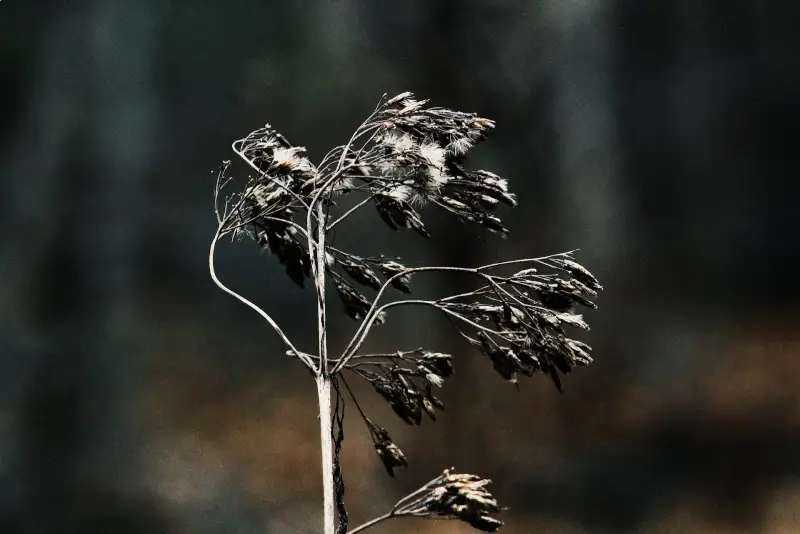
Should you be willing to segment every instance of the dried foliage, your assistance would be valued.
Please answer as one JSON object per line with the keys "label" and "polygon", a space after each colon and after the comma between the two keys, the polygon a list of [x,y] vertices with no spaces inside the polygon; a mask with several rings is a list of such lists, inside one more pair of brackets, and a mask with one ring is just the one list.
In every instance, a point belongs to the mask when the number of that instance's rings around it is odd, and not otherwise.
{"label": "dried foliage", "polygon": [[[332,149],[317,166],[305,156],[305,148],[293,145],[268,124],[232,144],[234,151],[256,174],[248,178],[242,191],[219,198],[232,179],[227,176],[230,161],[220,167],[215,192],[215,206],[219,226],[210,251],[210,275],[221,288],[261,314],[282,338],[290,354],[300,359],[320,381],[332,380],[347,372],[367,381],[402,420],[411,425],[420,425],[424,414],[434,421],[443,404],[433,393],[454,371],[452,355],[419,349],[388,354],[363,354],[359,352],[373,326],[387,322],[391,308],[408,304],[434,309],[443,314],[470,344],[486,356],[501,378],[516,384],[520,375],[546,374],[561,391],[563,375],[591,362],[589,346],[571,337],[573,329],[589,329],[577,307],[595,308],[594,300],[602,289],[595,277],[568,253],[510,261],[478,267],[405,267],[398,258],[361,256],[333,247],[334,230],[360,208],[372,204],[383,222],[393,230],[408,229],[426,238],[432,237],[423,220],[423,210],[432,205],[504,237],[508,232],[495,210],[502,204],[513,208],[518,203],[506,180],[488,171],[467,169],[466,154],[495,126],[493,121],[472,114],[432,106],[407,92],[386,100],[385,96],[346,144]],[[279,259],[290,279],[302,287],[311,278],[318,297],[319,354],[300,352],[265,311],[220,283],[214,271],[214,246],[223,237],[250,239]],[[461,519],[481,530],[492,532],[503,524],[487,515],[500,509],[483,487],[489,482],[473,475],[460,475],[445,471],[385,517],[405,515]],[[389,287],[407,295],[411,293],[411,277],[428,272],[468,273],[481,285],[471,292],[431,300],[411,299],[382,302]],[[345,314],[360,324],[339,358],[327,358],[325,289],[329,282],[340,298]],[[376,424],[364,413],[348,385],[347,389],[367,426],[379,457],[390,476],[408,461],[384,427]]]}
{"label": "dried foliage", "polygon": [[365,418],[377,453],[387,471],[390,476],[394,477],[394,468],[399,467],[405,467],[408,465],[405,456],[398,446],[393,442],[386,429],[372,422],[369,418]]}
{"label": "dried foliage", "polygon": [[[501,234],[507,232],[499,218],[490,213],[501,203],[516,206],[516,197],[508,191],[507,181],[488,171],[472,171],[462,167],[467,151],[483,139],[495,123],[474,114],[427,106],[427,101],[414,99],[412,93],[404,93],[384,101],[353,135],[353,142],[332,150],[317,168],[305,155],[306,149],[292,144],[269,124],[234,143],[234,150],[258,174],[249,178],[244,192],[230,196],[222,213],[218,212],[222,235],[247,236],[276,256],[292,280],[301,286],[311,274],[308,237],[303,221],[316,199],[330,208],[337,196],[361,191],[367,197],[355,207],[371,202],[384,222],[392,229],[408,228],[430,238],[418,210],[430,203]],[[357,282],[375,288],[377,279],[374,272],[360,278],[365,271],[363,260],[328,246],[325,251],[329,269],[340,268],[348,274],[355,274]],[[229,182],[225,175],[227,164],[221,170],[217,193]],[[402,266],[389,264],[378,267],[385,275]],[[327,228],[332,228],[347,217],[349,212],[334,221],[326,220]],[[405,291],[408,282],[399,281],[395,286]]]}
{"label": "dried foliage", "polygon": [[[490,515],[502,511],[496,500],[486,488],[492,482],[476,475],[456,473],[451,468],[445,470],[441,475],[397,502],[390,512],[365,525],[368,527],[390,518],[403,516],[442,519],[455,519],[463,521],[483,532],[495,532],[504,524]],[[351,531],[352,534],[363,530],[362,526]]]}
{"label": "dried foliage", "polygon": [[501,510],[494,497],[486,490],[486,486],[492,482],[487,479],[483,479],[477,475],[453,473],[452,468],[424,486],[420,497],[410,502],[405,508],[410,514],[426,517],[440,517],[447,518],[454,517],[465,522],[482,531],[493,532],[499,529],[504,523],[488,516]]}

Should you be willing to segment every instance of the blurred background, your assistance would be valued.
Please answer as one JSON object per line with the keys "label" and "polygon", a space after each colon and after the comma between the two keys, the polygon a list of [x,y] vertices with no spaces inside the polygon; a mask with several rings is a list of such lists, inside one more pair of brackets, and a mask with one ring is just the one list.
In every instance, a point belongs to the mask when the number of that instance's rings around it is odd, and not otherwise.
{"label": "blurred background", "polygon": [[[425,216],[433,241],[388,231],[370,211],[336,236],[355,253],[401,255],[405,264],[470,264],[579,249],[578,258],[605,284],[598,311],[587,312],[596,362],[566,377],[563,395],[542,375],[510,387],[434,313],[395,314],[369,345],[382,351],[423,347],[455,354],[456,374],[441,392],[446,409],[437,422],[409,428],[370,390],[354,383],[362,405],[406,453],[411,465],[389,480],[352,405],[345,427],[344,471],[352,526],[362,523],[449,466],[494,479],[493,492],[507,506],[505,532],[602,533],[734,532],[785,533],[800,531],[800,342],[797,150],[790,138],[800,116],[799,5],[787,2],[704,1],[636,2],[605,0],[268,1],[80,0],[57,2],[5,0],[0,4],[0,168],[0,533],[319,533],[321,496],[315,387],[304,368],[284,355],[276,336],[255,314],[214,287],[207,273],[207,248],[216,226],[211,201],[216,169],[235,139],[268,122],[317,159],[348,136],[384,94],[411,90],[437,104],[496,119],[497,130],[471,153],[472,168],[487,168],[509,179],[521,206],[500,213],[512,233],[506,241],[431,210]],[[293,285],[273,259],[247,241],[221,247],[219,276],[273,313],[300,346],[314,350],[314,298]],[[381,532],[467,533],[467,525],[409,519],[385,524]],[[469,289],[470,280],[431,277],[414,279],[415,294],[433,296]],[[355,325],[338,317],[341,303],[332,299],[332,348],[341,348]],[[247,174],[235,161],[232,174]]]}

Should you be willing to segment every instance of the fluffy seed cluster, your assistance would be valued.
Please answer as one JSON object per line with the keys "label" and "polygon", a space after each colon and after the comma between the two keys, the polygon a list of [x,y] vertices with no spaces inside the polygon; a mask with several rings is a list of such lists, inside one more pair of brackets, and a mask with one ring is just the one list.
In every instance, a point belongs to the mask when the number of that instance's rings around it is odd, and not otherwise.
{"label": "fluffy seed cluster", "polygon": [[311,200],[319,174],[317,169],[305,155],[305,148],[291,145],[287,139],[268,124],[266,126],[251,133],[235,145],[239,155],[257,171],[257,175],[249,180],[243,193],[233,196],[232,211],[226,218],[226,232],[235,236],[247,236],[277,257],[291,279],[302,287],[311,275],[311,264],[306,238],[301,227],[293,224],[295,218]]}
{"label": "fluffy seed cluster", "polygon": [[392,229],[409,228],[426,237],[430,237],[415,206],[431,203],[439,206],[462,218],[482,225],[488,229],[503,234],[507,232],[499,219],[491,213],[500,203],[515,207],[516,199],[508,190],[507,182],[496,175],[485,171],[469,171],[462,164],[469,149],[485,138],[487,131],[494,127],[494,122],[471,113],[459,112],[444,108],[426,107],[427,100],[416,100],[413,94],[407,92],[386,101],[377,119],[378,128],[371,150],[352,156],[351,161],[357,171],[347,175],[355,182],[362,182],[373,197],[375,206],[382,219]]}
{"label": "fluffy seed cluster", "polygon": [[461,520],[484,532],[495,532],[504,524],[490,515],[501,510],[496,500],[486,488],[492,482],[476,475],[456,473],[451,468],[416,492],[414,500],[406,503],[398,511],[398,515],[409,515],[413,516]]}
{"label": "fluffy seed cluster", "polygon": [[[428,105],[426,100],[418,100],[408,92],[384,100],[356,132],[353,143],[334,149],[316,167],[307,157],[305,148],[294,145],[268,124],[235,143],[234,150],[256,173],[238,199],[223,232],[251,238],[279,259],[290,279],[302,287],[312,271],[308,250],[308,237],[304,231],[307,213],[317,195],[326,208],[324,221],[318,221],[316,211],[311,215],[316,224],[330,224],[328,212],[338,195],[359,192],[367,195],[365,203],[372,203],[383,221],[392,229],[408,228],[430,238],[419,211],[424,204],[436,205],[463,219],[477,223],[504,236],[508,232],[494,212],[500,204],[515,206],[516,200],[505,180],[490,172],[468,170],[463,166],[467,151],[484,138],[495,122],[476,115]],[[326,253],[338,260],[327,267],[331,270],[341,270],[360,284],[375,288],[375,278],[366,273],[365,269],[334,253],[326,245]],[[340,278],[333,277],[333,284],[345,304],[347,315],[360,317],[361,295]],[[399,278],[392,284],[402,291],[407,291],[407,280]],[[387,277],[394,266],[385,262],[379,268]]]}

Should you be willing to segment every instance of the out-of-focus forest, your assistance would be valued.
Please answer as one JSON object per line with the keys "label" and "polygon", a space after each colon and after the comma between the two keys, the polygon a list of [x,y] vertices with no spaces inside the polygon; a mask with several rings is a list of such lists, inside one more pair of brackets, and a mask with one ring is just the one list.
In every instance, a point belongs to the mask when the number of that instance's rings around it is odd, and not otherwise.
{"label": "out-of-focus forest", "polygon": [[[511,387],[439,317],[428,313],[396,314],[369,346],[392,351],[422,346],[455,354],[456,374],[441,393],[446,409],[437,422],[408,428],[371,389],[354,384],[365,410],[390,431],[411,462],[395,479],[388,478],[354,409],[346,422],[343,462],[351,526],[372,517],[450,465],[494,479],[493,492],[507,506],[505,532],[612,533],[722,532],[788,533],[800,531],[800,260],[796,130],[800,109],[798,5],[787,2],[543,0],[374,2],[369,0],[180,2],[170,0],[45,2],[5,0],[0,3],[0,222],[0,533],[312,533],[321,529],[321,495],[314,385],[299,363],[286,357],[276,336],[258,316],[214,287],[207,274],[207,248],[215,228],[212,200],[215,170],[235,139],[268,122],[316,159],[345,140],[383,95],[410,90],[432,102],[497,120],[495,132],[471,152],[473,168],[487,168],[509,179],[521,206],[501,214],[512,234],[504,240],[445,216],[429,215],[430,241],[385,229],[373,212],[338,230],[337,241],[369,254],[402,255],[405,263],[466,265],[580,249],[577,258],[604,283],[599,310],[587,313],[595,363],[566,377],[562,395],[541,375]],[[275,314],[293,339],[312,350],[315,337],[313,295],[292,285],[275,259],[246,242],[221,247],[219,276]],[[375,532],[471,532],[465,524],[412,519],[389,522]],[[470,280],[420,277],[414,291],[454,293]],[[353,323],[337,319],[330,339],[334,349],[348,339]]]}

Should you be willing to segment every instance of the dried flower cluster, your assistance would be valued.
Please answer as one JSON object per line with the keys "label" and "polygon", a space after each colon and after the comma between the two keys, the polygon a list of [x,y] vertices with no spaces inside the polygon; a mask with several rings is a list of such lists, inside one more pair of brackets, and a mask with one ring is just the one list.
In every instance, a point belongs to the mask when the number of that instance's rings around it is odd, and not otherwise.
{"label": "dried flower cluster", "polygon": [[413,206],[431,202],[463,218],[483,225],[492,231],[507,233],[498,218],[488,213],[501,202],[512,206],[516,205],[516,198],[508,192],[506,181],[487,171],[469,171],[460,166],[467,151],[484,138],[487,130],[494,127],[494,122],[476,115],[439,108],[424,108],[427,101],[414,100],[412,93],[404,93],[386,102],[384,112],[386,119],[383,127],[374,138],[378,158],[370,150],[362,156],[357,153],[351,159],[358,171],[347,176],[363,181],[375,199],[375,206],[383,219],[392,229],[409,228],[426,237],[430,237],[419,215]]}
{"label": "dried flower cluster", "polygon": [[[494,369],[506,380],[516,383],[519,373],[529,377],[538,372],[548,375],[558,389],[562,389],[559,373],[567,374],[576,366],[586,365],[592,361],[589,346],[567,336],[567,328],[574,327],[585,330],[589,329],[581,314],[574,313],[577,304],[592,308],[597,307],[592,300],[602,288],[590,273],[569,258],[569,253],[538,260],[540,264],[557,270],[575,278],[563,278],[555,274],[540,274],[535,268],[526,268],[507,277],[487,275],[488,284],[470,294],[453,299],[443,299],[436,303],[445,313],[459,321],[459,332],[492,361]],[[474,331],[472,335],[465,333],[467,329]]]}
{"label": "dried flower cluster", "polygon": [[[357,290],[339,273],[333,268],[338,267],[358,284],[377,290],[381,289],[385,279],[391,279],[391,285],[403,293],[410,293],[410,274],[403,274],[406,268],[393,259],[380,258],[365,258],[334,249],[328,257],[328,267],[330,276],[344,307],[345,313],[350,317],[356,320],[363,320],[367,315],[373,302]],[[376,324],[383,324],[385,317],[381,313],[376,319]]]}
{"label": "dried flower cluster", "polygon": [[[222,226],[220,235],[247,236],[277,257],[291,279],[301,287],[312,274],[308,229],[303,226],[305,216],[331,229],[348,216],[352,210],[335,220],[320,221],[311,208],[315,201],[325,203],[327,214],[336,196],[359,191],[368,196],[353,209],[372,202],[384,222],[392,229],[409,228],[430,238],[417,208],[428,202],[503,235],[507,232],[500,219],[491,213],[499,204],[516,205],[515,196],[508,192],[507,181],[488,171],[469,171],[462,166],[467,150],[486,137],[486,130],[494,127],[494,122],[476,115],[435,107],[425,108],[427,101],[414,99],[412,93],[404,93],[382,102],[354,136],[360,143],[339,147],[330,152],[318,168],[305,156],[306,148],[293,145],[269,124],[234,143],[234,149],[258,174],[248,182],[243,193],[231,197],[226,205],[232,208],[217,216]],[[344,272],[359,284],[376,289],[380,287],[379,274],[386,277],[402,272],[403,266],[390,260],[360,258],[325,245],[326,266],[349,317],[360,320],[371,302],[340,275]],[[408,292],[408,277],[395,277],[391,284],[400,291]],[[227,165],[222,170],[217,193],[229,180],[224,177]]]}
{"label": "dried flower cluster", "polygon": [[399,502],[393,510],[395,515],[405,515],[421,517],[448,518],[455,518],[468,523],[476,529],[487,532],[495,532],[504,524],[489,515],[501,510],[496,500],[486,488],[491,481],[472,474],[454,473],[452,468],[444,471],[441,475]]}
{"label": "dried flower cluster", "polygon": [[394,469],[397,467],[405,467],[408,465],[405,456],[401,450],[392,440],[387,430],[379,425],[372,422],[369,418],[364,418],[367,423],[374,446],[378,455],[387,471],[390,476],[394,477]]}
{"label": "dried flower cluster", "polygon": [[436,419],[435,408],[443,409],[444,405],[433,393],[433,388],[442,386],[444,378],[451,376],[453,372],[452,359],[451,355],[418,349],[413,351],[404,352],[400,351],[390,355],[373,355],[359,356],[345,367],[370,382],[376,391],[387,400],[396,414],[408,424],[417,425],[421,423],[423,410],[432,420]]}
{"label": "dried flower cluster", "polygon": [[[234,150],[255,172],[241,192],[230,195],[220,210],[220,194],[231,179],[226,175],[230,161],[221,166],[215,191],[215,206],[219,226],[210,251],[210,275],[221,288],[258,312],[278,333],[290,353],[310,368],[317,381],[322,416],[330,406],[329,382],[342,380],[366,425],[379,458],[390,476],[409,463],[386,429],[372,421],[362,409],[342,374],[344,370],[368,382],[406,424],[421,425],[424,413],[434,421],[443,404],[433,393],[454,371],[452,355],[419,349],[385,354],[363,354],[359,352],[372,327],[387,322],[389,309],[403,305],[425,306],[443,313],[461,335],[490,360],[496,372],[515,385],[520,375],[546,374],[561,391],[561,375],[592,361],[589,346],[571,337],[570,328],[589,329],[576,307],[595,308],[594,300],[603,286],[568,253],[505,262],[479,267],[406,267],[395,257],[354,255],[333,246],[334,229],[361,208],[371,203],[387,226],[393,230],[408,229],[430,239],[421,212],[431,204],[505,237],[507,230],[495,213],[500,204],[513,207],[518,203],[505,180],[486,170],[471,171],[464,166],[466,154],[495,124],[474,114],[433,107],[408,92],[382,101],[346,144],[332,149],[317,166],[306,157],[305,148],[293,145],[268,124],[232,144]],[[224,236],[249,238],[276,257],[292,280],[302,288],[310,278],[318,295],[319,354],[300,352],[267,313],[220,282],[214,271],[214,244]],[[503,524],[489,515],[500,510],[495,500],[484,488],[490,481],[448,470],[398,503],[390,513],[351,531],[355,533],[389,517],[408,516],[461,519],[479,530],[493,532]],[[467,273],[483,284],[475,291],[431,300],[412,299],[381,303],[389,286],[406,295],[411,292],[411,276],[428,272]],[[325,286],[329,285],[338,293],[346,315],[361,324],[339,358],[327,358]],[[339,478],[335,489],[342,533],[348,526],[343,501],[343,481]],[[339,426],[335,457],[322,461],[341,475],[338,453],[343,435]],[[326,493],[326,533],[332,533],[333,503]],[[521,270],[503,273],[515,266]]]}

